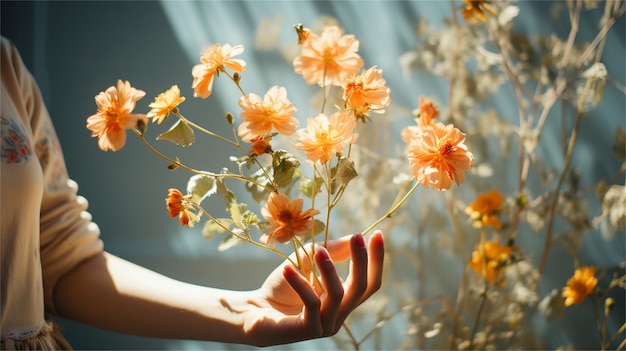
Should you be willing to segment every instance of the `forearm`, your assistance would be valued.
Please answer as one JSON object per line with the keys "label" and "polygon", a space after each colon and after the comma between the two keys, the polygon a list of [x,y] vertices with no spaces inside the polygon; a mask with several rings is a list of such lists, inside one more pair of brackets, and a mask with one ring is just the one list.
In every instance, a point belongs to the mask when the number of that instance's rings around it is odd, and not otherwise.
{"label": "forearm", "polygon": [[55,304],[60,315],[72,319],[101,328],[131,334],[154,337],[218,341],[225,342],[248,343],[243,331],[243,314],[248,303],[248,293],[230,291],[198,286],[177,281],[158,274],[107,253],[87,260],[60,280],[55,290]]}

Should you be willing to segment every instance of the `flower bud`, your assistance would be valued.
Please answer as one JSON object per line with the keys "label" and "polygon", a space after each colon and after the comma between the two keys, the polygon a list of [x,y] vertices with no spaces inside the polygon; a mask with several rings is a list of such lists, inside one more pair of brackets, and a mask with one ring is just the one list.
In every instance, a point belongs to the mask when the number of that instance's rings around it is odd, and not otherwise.
{"label": "flower bud", "polygon": [[308,38],[310,36],[311,32],[308,28],[306,28],[301,24],[297,24],[295,25],[294,26],[294,30],[295,28],[298,38],[298,45],[302,45]]}
{"label": "flower bud", "polygon": [[233,80],[237,85],[240,82],[241,78],[240,74],[238,72],[234,72],[233,76]]}
{"label": "flower bud", "polygon": [[525,209],[528,205],[528,201],[529,203],[527,196],[524,194],[520,193],[516,198],[516,205],[521,209]]}
{"label": "flower bud", "polygon": [[143,118],[139,118],[137,121],[136,127],[142,135],[144,134],[147,128],[147,124],[145,120]]}
{"label": "flower bud", "polygon": [[607,313],[613,308],[614,304],[614,299],[610,297],[608,297],[605,301],[605,312]]}
{"label": "flower bud", "polygon": [[231,112],[227,112],[225,116],[226,117],[226,121],[230,124],[232,125],[234,121],[234,117],[232,113]]}

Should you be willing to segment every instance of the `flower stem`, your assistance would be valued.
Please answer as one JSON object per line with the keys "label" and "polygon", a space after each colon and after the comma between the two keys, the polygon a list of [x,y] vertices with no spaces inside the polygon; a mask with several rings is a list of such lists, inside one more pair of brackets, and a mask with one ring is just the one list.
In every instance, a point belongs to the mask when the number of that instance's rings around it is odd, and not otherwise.
{"label": "flower stem", "polygon": [[294,253],[296,257],[297,265],[298,270],[300,270],[302,268],[301,257],[300,257],[298,245],[296,241],[295,237],[291,239],[294,249]]}
{"label": "flower stem", "polygon": [[345,321],[342,325],[342,326],[347,333],[350,340],[350,341],[354,347],[354,350],[356,351],[360,350],[359,349],[360,344],[359,343],[356,339],[354,335]]}
{"label": "flower stem", "polygon": [[404,203],[417,188],[420,183],[416,182],[409,191],[394,205],[381,217],[377,220],[361,233],[364,236],[386,219],[391,217]]}
{"label": "flower stem", "polygon": [[206,134],[212,137],[214,137],[225,142],[226,142],[235,147],[242,148],[239,144],[208,130],[193,122],[184,117],[183,115],[178,112],[174,112],[175,115],[189,125],[195,128],[201,132]]}
{"label": "flower stem", "polygon": [[325,222],[325,225],[324,246],[326,246],[328,240],[329,232],[330,217],[332,206],[331,198],[332,184],[332,174],[329,163],[326,163],[325,166],[326,175],[327,195],[327,205],[328,203]]}
{"label": "flower stem", "polygon": [[293,265],[296,267],[299,267],[296,262],[295,262],[288,256],[279,250],[271,246],[262,244],[246,237],[244,237],[236,233],[226,226],[221,223],[220,221],[215,218],[207,211],[203,207],[196,203],[192,202],[196,207],[206,215],[209,219],[213,221],[219,226],[230,234],[234,236],[243,241],[247,242],[256,246],[274,253],[289,261]]}
{"label": "flower stem", "polygon": [[175,166],[186,170],[192,173],[206,175],[211,177],[220,178],[228,178],[240,180],[246,182],[251,183],[257,186],[265,189],[269,191],[274,191],[274,189],[265,185],[259,183],[251,179],[239,174],[229,173],[216,173],[205,171],[199,170],[186,165],[181,162],[177,159],[173,159],[165,155],[152,146],[141,132],[134,128],[131,128],[132,131],[139,136],[142,141],[153,153],[159,157]]}
{"label": "flower stem", "polygon": [[473,347],[474,342],[474,338],[478,328],[479,320],[480,322],[480,317],[484,309],[484,307],[486,303],[487,297],[488,284],[485,280],[485,286],[484,290],[481,294],[481,302],[475,319],[473,328],[469,340],[469,345],[468,349],[471,350]]}
{"label": "flower stem", "polygon": [[487,278],[487,259],[485,248],[486,235],[484,227],[480,231],[480,254],[482,257],[482,276],[484,280],[484,289],[481,295],[481,302],[475,319],[473,328],[469,340],[470,343],[468,349],[472,349],[475,334],[476,334],[481,315],[483,311],[487,298],[487,293],[489,285]]}
{"label": "flower stem", "polygon": [[225,70],[222,70],[222,72],[228,76],[235,84],[240,92],[241,92],[243,96],[244,96],[248,95],[246,93],[241,86],[239,82],[241,80],[235,80],[234,76],[229,73]]}
{"label": "flower stem", "polygon": [[565,156],[564,164],[562,168],[554,191],[551,205],[549,209],[548,221],[543,251],[538,268],[539,275],[543,272],[549,251],[552,245],[552,240],[553,226],[561,187],[565,180],[565,177],[569,168],[578,134],[578,131],[583,114],[582,107],[582,100],[586,99],[586,94],[590,86],[591,79],[588,79],[577,110],[574,126],[570,135]]}

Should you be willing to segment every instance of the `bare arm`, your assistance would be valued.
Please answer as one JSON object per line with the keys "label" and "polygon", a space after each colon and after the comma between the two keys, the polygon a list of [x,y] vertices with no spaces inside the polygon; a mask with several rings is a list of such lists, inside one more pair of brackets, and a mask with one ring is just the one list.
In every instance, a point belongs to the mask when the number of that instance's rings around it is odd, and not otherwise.
{"label": "bare arm", "polygon": [[[382,234],[376,233],[370,237],[367,249],[361,235],[343,238],[330,244],[328,250],[318,249],[315,257],[322,279],[325,293],[320,294],[286,261],[274,270],[259,289],[250,291],[232,291],[194,285],[171,279],[107,253],[96,256],[84,262],[60,280],[55,291],[55,305],[62,316],[105,329],[131,334],[154,337],[201,340],[258,345],[281,344],[331,335],[336,333],[349,313],[378,289],[381,281],[384,252]],[[351,257],[351,271],[344,284],[335,269],[334,262]]]}
{"label": "bare arm", "polygon": [[164,276],[107,253],[88,259],[60,281],[55,292],[55,300],[57,309],[62,316],[101,328],[136,335],[170,338],[218,340],[228,342],[243,340],[241,315],[232,312],[219,302],[226,298],[230,300],[232,305],[244,304],[246,298],[243,292],[226,291],[184,283]]}

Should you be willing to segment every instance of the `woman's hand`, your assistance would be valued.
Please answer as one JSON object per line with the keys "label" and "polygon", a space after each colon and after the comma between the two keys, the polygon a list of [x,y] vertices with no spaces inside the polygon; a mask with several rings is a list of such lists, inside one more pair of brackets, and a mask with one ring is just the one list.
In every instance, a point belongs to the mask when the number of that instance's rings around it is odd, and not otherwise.
{"label": "woman's hand", "polygon": [[[253,292],[249,300],[250,308],[244,312],[244,332],[253,344],[260,346],[288,343],[333,335],[339,330],[345,320],[352,311],[381,287],[384,255],[383,234],[376,231],[369,239],[367,246],[362,235],[357,234],[328,242],[326,247],[316,246],[314,258],[320,280],[315,279],[312,285],[308,279],[311,275],[311,270],[305,255],[301,253],[302,274],[287,260],[271,273],[260,288]],[[350,270],[344,283],[336,270],[335,263],[351,257]]]}

